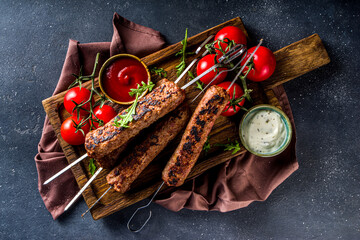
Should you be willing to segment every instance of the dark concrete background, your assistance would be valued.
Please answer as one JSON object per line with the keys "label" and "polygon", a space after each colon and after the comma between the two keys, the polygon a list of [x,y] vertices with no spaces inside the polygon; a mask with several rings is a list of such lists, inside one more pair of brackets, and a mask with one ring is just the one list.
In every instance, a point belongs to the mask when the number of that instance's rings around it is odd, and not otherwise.
{"label": "dark concrete background", "polygon": [[[360,239],[360,196],[359,131],[360,49],[360,3],[355,1],[271,1],[158,1],[151,3],[147,1],[84,1],[80,2],[66,1],[5,1],[0,1],[0,107],[1,111],[0,126],[0,197],[1,201],[0,228],[0,239],[110,239],[276,239]],[[249,207],[228,213],[210,212],[200,212],[185,210],[175,213],[153,204],[152,208],[154,216],[146,228],[139,234],[130,233],[126,228],[126,221],[139,203],[102,220],[93,221],[90,216],[83,219],[79,216],[86,208],[83,199],[55,222],[48,213],[37,190],[37,175],[34,160],[45,114],[40,101],[52,95],[60,73],[70,37],[81,42],[110,41],[112,34],[111,18],[115,11],[134,22],[159,30],[167,39],[170,44],[182,40],[185,28],[189,28],[190,36],[240,15],[253,40],[263,38],[267,47],[276,50],[317,32],[322,38],[332,62],[328,65],[285,84],[292,107],[297,129],[297,152],[300,168],[273,192],[266,201],[253,203]]]}

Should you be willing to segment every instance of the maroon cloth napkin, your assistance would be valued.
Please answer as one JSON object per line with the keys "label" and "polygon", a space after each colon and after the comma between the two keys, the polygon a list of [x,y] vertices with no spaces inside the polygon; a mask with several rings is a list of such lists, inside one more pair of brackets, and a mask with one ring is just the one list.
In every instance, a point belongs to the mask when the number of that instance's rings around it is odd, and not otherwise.
{"label": "maroon cloth napkin", "polygon": [[[120,53],[129,53],[139,57],[143,57],[164,47],[166,42],[159,32],[149,28],[131,22],[115,13],[113,17],[113,36],[111,42],[107,42],[80,44],[79,42],[70,39],[68,50],[59,81],[53,95],[61,92],[67,89],[70,84],[74,81],[74,77],[70,74],[79,72],[81,65],[83,69],[85,75],[91,74],[96,54],[100,53],[99,67],[108,58],[113,55]],[[46,117],[44,124],[42,136],[38,145],[38,153],[35,157],[35,160],[38,173],[38,186],[40,194],[47,208],[53,217],[55,219],[63,213],[65,207],[76,194],[79,190],[73,175],[71,171],[68,171],[49,184],[43,185],[45,181],[57,172],[68,165],[66,159],[51,125]]]}
{"label": "maroon cloth napkin", "polygon": [[[277,157],[271,158],[262,158],[246,153],[223,164],[188,182],[179,188],[169,190],[162,194],[157,203],[169,209],[177,211],[183,208],[198,210],[216,210],[224,212],[244,207],[256,200],[265,200],[274,188],[276,187],[298,168],[295,153],[295,132],[291,143],[287,150]],[[111,42],[81,44],[74,40],[70,40],[68,50],[60,78],[54,94],[64,91],[74,79],[70,74],[79,72],[80,66],[84,66],[84,74],[91,74],[96,53],[101,52],[100,65],[108,58],[114,54],[127,52],[142,57],[160,49],[165,45],[165,41],[159,32],[143,26],[138,25],[123,18],[115,13],[113,20],[114,33]],[[68,164],[48,119],[46,117],[41,139],[38,146],[38,153],[35,157],[38,174],[38,185],[39,191],[47,208],[55,219],[63,213],[65,207],[79,190],[71,171],[67,172],[44,187],[43,182]],[[295,130],[294,122],[289,103],[283,88],[280,86],[274,89],[284,110],[289,117]]]}

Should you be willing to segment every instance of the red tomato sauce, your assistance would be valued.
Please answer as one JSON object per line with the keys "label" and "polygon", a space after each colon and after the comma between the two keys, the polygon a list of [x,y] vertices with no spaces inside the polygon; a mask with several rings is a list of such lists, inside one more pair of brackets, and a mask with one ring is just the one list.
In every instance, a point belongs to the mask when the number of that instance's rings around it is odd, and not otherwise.
{"label": "red tomato sauce", "polygon": [[129,102],[134,100],[135,96],[132,97],[129,95],[130,89],[137,88],[137,84],[141,84],[142,81],[146,83],[148,82],[148,75],[146,70],[144,66],[138,61],[130,57],[123,57],[125,58],[120,58],[111,63],[106,69],[103,76],[102,82],[102,86],[105,92],[113,99],[120,102]]}

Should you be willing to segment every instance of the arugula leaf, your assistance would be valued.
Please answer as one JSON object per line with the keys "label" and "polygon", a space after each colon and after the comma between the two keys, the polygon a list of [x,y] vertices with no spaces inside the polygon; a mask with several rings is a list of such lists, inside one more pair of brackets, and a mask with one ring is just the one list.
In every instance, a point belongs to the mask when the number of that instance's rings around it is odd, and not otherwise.
{"label": "arugula leaf", "polygon": [[204,88],[204,84],[201,82],[200,81],[196,81],[196,86],[197,84],[196,88],[200,89],[202,91]]}
{"label": "arugula leaf", "polygon": [[[200,89],[202,91],[204,87],[204,84],[199,80],[197,81],[196,82],[196,86],[197,84],[196,88]],[[188,71],[189,79],[190,80],[194,79],[195,78],[192,72],[190,71]]]}
{"label": "arugula leaf", "polygon": [[155,74],[161,77],[167,77],[167,72],[162,68],[152,67],[150,70],[150,72]]}
{"label": "arugula leaf", "polygon": [[147,90],[152,91],[152,90],[155,85],[155,84],[150,81],[147,85],[145,82],[142,82],[142,85],[138,84],[136,89],[130,89],[129,95],[132,96],[136,95],[135,99],[133,103],[129,108],[125,110],[125,114],[116,116],[113,124],[115,127],[119,127],[128,128],[128,124],[133,121],[133,116],[136,115],[136,107],[138,102],[139,96],[140,96]]}
{"label": "arugula leaf", "polygon": [[96,166],[94,162],[94,159],[92,158],[90,158],[89,165],[89,170],[92,176],[94,174],[96,170]]}
{"label": "arugula leaf", "polygon": [[229,141],[228,139],[229,143],[227,144],[216,144],[216,146],[219,146],[224,147],[224,151],[232,151],[232,154],[234,154],[240,151],[241,149],[240,143],[236,140],[234,142],[230,142],[230,139]]}
{"label": "arugula leaf", "polygon": [[155,85],[155,84],[150,81],[149,82],[147,85],[146,83],[142,81],[141,84],[142,84],[140,87],[140,84],[137,84],[137,88],[135,89],[130,89],[129,95],[132,96],[136,95],[140,96],[147,90],[152,91],[152,90]]}
{"label": "arugula leaf", "polygon": [[180,63],[175,67],[177,71],[177,76],[181,76],[179,75],[185,70],[186,66],[185,59],[187,55],[190,55],[195,53],[193,52],[186,52],[187,42],[187,38],[188,30],[187,27],[185,33],[185,37],[181,42],[181,43],[183,46],[181,50],[174,55],[176,56],[181,55]]}

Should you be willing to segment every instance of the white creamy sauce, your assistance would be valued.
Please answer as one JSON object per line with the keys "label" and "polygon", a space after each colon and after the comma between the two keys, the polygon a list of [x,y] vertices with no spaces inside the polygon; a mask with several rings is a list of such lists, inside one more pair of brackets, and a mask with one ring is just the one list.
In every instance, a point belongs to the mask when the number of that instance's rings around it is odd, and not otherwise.
{"label": "white creamy sauce", "polygon": [[255,112],[248,116],[243,124],[243,128],[242,137],[246,142],[249,148],[255,152],[260,153],[268,153],[276,151],[283,143],[286,137],[287,132],[286,131],[285,125],[281,117],[277,112],[270,110],[260,110]]}

